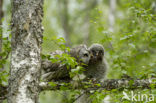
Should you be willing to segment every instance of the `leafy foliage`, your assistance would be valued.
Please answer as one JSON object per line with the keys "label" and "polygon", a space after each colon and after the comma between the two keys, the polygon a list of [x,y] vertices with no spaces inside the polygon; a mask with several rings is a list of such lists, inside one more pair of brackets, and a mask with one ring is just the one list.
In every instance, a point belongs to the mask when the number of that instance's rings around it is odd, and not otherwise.
{"label": "leafy foliage", "polygon": [[[88,43],[89,45],[95,42],[101,43],[105,48],[105,56],[108,61],[110,68],[108,74],[108,78],[120,78],[125,77],[144,79],[154,77],[156,77],[156,27],[156,4],[155,0],[117,0],[117,7],[115,13],[115,19],[114,32],[109,32],[109,22],[108,18],[109,8],[109,0],[104,0],[92,8],[88,8],[92,3],[81,0],[73,1],[75,0],[69,0],[69,8],[70,8],[68,12],[69,22],[71,29],[70,35],[72,47],[77,44],[83,43],[86,29],[86,21],[89,21],[88,34],[89,32]],[[65,51],[65,50],[70,51],[70,48],[64,45],[65,43],[63,32],[60,21],[63,16],[58,13],[59,11],[58,0],[45,0],[44,12],[45,16],[44,17],[43,24],[45,28],[44,37],[44,41],[42,46],[43,54],[46,54],[59,48],[60,50]],[[77,90],[67,91],[66,97],[63,92],[66,91],[68,86],[73,85],[69,83],[65,83],[61,88],[62,91],[59,91],[50,93],[48,92],[40,96],[42,102],[48,103],[52,100],[57,103],[61,102],[65,102],[72,103],[76,99],[76,95],[82,94]],[[111,90],[113,91],[101,90],[93,91],[91,97],[94,103],[98,103],[103,99],[108,96],[110,97],[110,101],[114,103],[131,103],[131,101],[122,99],[123,93],[118,89]],[[72,78],[76,75],[81,74],[84,69],[79,66],[75,66],[78,64],[75,59],[66,54],[56,55],[55,57],[51,57],[47,55],[44,56],[53,62],[60,62],[68,67],[72,67],[70,74]],[[3,57],[0,60],[0,71],[3,66],[9,67],[7,56],[10,51],[10,42],[7,38],[3,38],[3,50],[0,54]],[[7,70],[2,71],[4,72],[0,72],[0,84],[7,84],[7,78],[8,74]],[[136,90],[135,93],[155,94],[156,91],[153,87],[156,85],[151,85],[151,89],[146,90]],[[56,36],[62,36],[59,40]],[[55,84],[51,83],[49,84],[55,87]],[[132,92],[129,90],[123,90],[127,92]],[[132,81],[128,84],[130,85],[134,82]],[[86,89],[90,87],[85,86]],[[56,97],[58,100],[57,102]]]}
{"label": "leafy foliage", "polygon": [[0,37],[1,38],[2,38],[3,43],[2,44],[2,51],[0,51],[0,85],[6,85],[8,80],[8,72],[6,68],[5,67],[6,63],[7,65],[9,55],[11,51],[10,42],[10,41],[7,37]]}
{"label": "leafy foliage", "polygon": [[[89,38],[88,45],[92,44],[93,42],[97,42],[103,44],[105,48],[105,56],[108,61],[110,68],[108,74],[108,78],[123,78],[144,79],[154,77],[156,77],[156,53],[155,49],[156,45],[156,14],[155,0],[146,1],[148,0],[117,0],[117,7],[115,13],[115,19],[114,32],[110,32],[109,29],[108,15],[109,11],[109,0],[106,0],[97,5],[93,8],[85,10],[83,9],[92,3],[86,4],[81,0],[76,1],[78,2],[73,2],[77,5],[71,10],[74,11],[68,14],[70,18],[70,23],[73,27],[72,28],[71,36],[71,41],[73,45],[78,44],[83,42],[84,35],[83,29],[86,22],[86,14],[89,18]],[[120,103],[120,102],[125,103],[131,103],[131,101],[122,99],[123,93],[119,89],[115,89],[111,91],[102,90],[102,91],[97,90],[92,93],[91,97],[94,103],[98,103],[108,95],[111,99],[110,100],[111,102]],[[150,90],[137,90],[136,92],[144,93],[149,94],[150,91],[154,95],[156,92],[154,88]],[[57,34],[60,29],[58,26],[58,30],[50,29],[53,34]],[[53,13],[55,16],[56,21],[59,21],[57,13]],[[77,8],[80,5],[84,5],[84,8]],[[78,73],[76,68],[71,71]],[[134,82],[132,81],[128,83],[130,85]],[[46,32],[46,36],[51,35]],[[53,11],[58,12],[54,8]],[[131,90],[123,90],[129,92]],[[90,87],[84,86],[88,89]],[[151,87],[155,87],[152,84]],[[44,25],[47,26],[49,25]]]}

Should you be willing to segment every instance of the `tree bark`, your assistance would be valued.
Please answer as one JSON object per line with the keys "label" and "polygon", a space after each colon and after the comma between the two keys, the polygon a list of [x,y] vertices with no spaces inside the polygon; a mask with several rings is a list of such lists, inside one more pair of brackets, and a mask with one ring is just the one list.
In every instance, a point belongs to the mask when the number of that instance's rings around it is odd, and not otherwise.
{"label": "tree bark", "polygon": [[[150,89],[152,84],[154,86],[151,88],[156,88],[156,78],[153,78],[149,79],[139,79],[133,80],[135,79],[110,79],[106,80],[102,83],[100,83],[100,86],[95,85],[97,84],[84,82],[82,81],[83,84],[85,84],[80,87],[79,87],[75,89],[91,90],[104,89],[108,90],[117,89],[121,90],[128,89],[132,90],[135,89]],[[57,82],[56,84],[55,82],[56,86],[52,87],[52,86],[47,83],[49,82],[41,82],[40,85],[40,89],[41,91],[48,90],[59,90],[61,88],[62,84]],[[73,88],[70,85],[69,90]],[[87,88],[84,87],[87,85]]]}
{"label": "tree bark", "polygon": [[8,93],[8,103],[38,103],[39,91],[40,70],[41,64],[41,60],[40,56],[41,50],[42,37],[43,29],[42,25],[43,11],[43,0],[13,0],[12,3],[12,19],[11,23],[12,35],[11,46],[12,50],[11,55],[11,64],[10,73]]}
{"label": "tree bark", "polygon": [[[74,89],[80,89],[88,91],[91,90],[105,89],[108,90],[117,89],[121,91],[125,89],[133,90],[138,89],[152,89],[150,88],[155,89],[156,87],[156,78],[151,78],[149,79],[141,79],[143,80],[138,79],[134,80],[135,79],[109,79],[104,81],[104,83],[101,83],[101,86],[97,86],[96,84],[92,83],[87,83],[82,81],[83,85],[80,87]],[[60,90],[60,89],[63,85],[62,86],[62,82],[53,82],[57,85],[53,86],[52,86],[47,82],[41,82],[39,85],[40,91],[38,92],[41,92],[47,90]],[[1,88],[3,88],[1,94],[2,94],[4,95],[0,95],[0,100],[4,100],[7,96],[8,91],[7,87],[1,86],[0,87]],[[68,90],[73,89],[70,84],[70,86],[66,86],[70,89]],[[87,85],[87,88],[84,87]],[[66,82],[65,80],[64,82]]]}

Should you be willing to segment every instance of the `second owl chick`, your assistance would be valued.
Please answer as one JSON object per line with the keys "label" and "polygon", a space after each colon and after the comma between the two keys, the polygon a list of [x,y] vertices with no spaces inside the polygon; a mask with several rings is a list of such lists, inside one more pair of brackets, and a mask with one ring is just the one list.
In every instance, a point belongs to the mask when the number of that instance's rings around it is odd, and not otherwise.
{"label": "second owl chick", "polygon": [[101,82],[105,79],[105,77],[108,67],[107,62],[104,56],[104,47],[100,44],[99,44],[95,43],[97,44],[92,44],[89,48],[90,53],[91,57],[89,62],[88,65],[88,66],[85,72],[84,73],[86,76],[86,78],[91,79],[98,81],[102,81]]}
{"label": "second owl chick", "polygon": [[[60,79],[64,80],[66,79],[70,79],[69,73],[72,68],[68,69],[67,70],[67,65],[65,64],[61,64],[61,62],[57,63],[53,63],[50,61],[46,59],[47,60],[42,60],[42,67],[43,71],[42,75],[43,73],[42,78],[43,80],[47,80],[47,81]],[[80,45],[76,47],[71,49],[70,52],[66,51],[57,50],[51,53],[50,55],[55,58],[55,55],[60,55],[60,56],[64,53],[66,53],[70,55],[70,56],[75,58],[79,65],[83,64],[87,64],[86,65],[89,63],[90,57],[89,50],[88,50],[86,45]]]}

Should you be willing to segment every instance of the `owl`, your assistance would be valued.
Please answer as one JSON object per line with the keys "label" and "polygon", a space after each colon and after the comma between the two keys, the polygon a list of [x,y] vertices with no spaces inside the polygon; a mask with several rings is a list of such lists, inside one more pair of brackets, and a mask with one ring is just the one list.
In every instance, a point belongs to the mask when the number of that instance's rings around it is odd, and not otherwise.
{"label": "owl", "polygon": [[98,81],[100,81],[100,82],[104,80],[105,78],[106,73],[108,68],[107,62],[104,56],[104,47],[100,44],[94,43],[96,44],[92,44],[89,48],[90,54],[90,58],[87,69],[86,70],[84,73],[86,76],[86,78],[91,79]]}
{"label": "owl", "polygon": [[[87,67],[84,72],[85,76],[86,76],[85,80],[93,80],[95,82],[103,82],[105,78],[108,67],[108,65],[104,55],[104,47],[100,44],[99,44],[95,43],[97,44],[92,44],[89,48],[90,55],[90,59]],[[83,95],[80,96],[75,103],[92,103],[93,99],[91,97],[90,99],[91,93],[85,92],[84,91]]]}
{"label": "owl", "polygon": [[[64,63],[64,65],[60,63],[52,63],[51,61],[47,60],[42,60],[42,68],[44,71],[43,76],[42,74],[42,79],[45,80],[49,81],[52,80],[56,80],[60,79],[62,80],[66,79],[66,80],[68,79],[69,81],[70,77],[69,74],[70,70],[69,72],[70,69],[67,69],[67,67]],[[79,64],[83,64],[88,65],[90,58],[90,54],[88,49],[86,45],[81,45],[77,46],[74,48],[70,48],[72,49],[68,52],[69,51],[65,51],[57,50],[55,51],[50,54],[53,57],[55,57],[55,55],[63,55],[61,54],[66,53],[70,55],[70,56],[75,58],[78,63]]]}

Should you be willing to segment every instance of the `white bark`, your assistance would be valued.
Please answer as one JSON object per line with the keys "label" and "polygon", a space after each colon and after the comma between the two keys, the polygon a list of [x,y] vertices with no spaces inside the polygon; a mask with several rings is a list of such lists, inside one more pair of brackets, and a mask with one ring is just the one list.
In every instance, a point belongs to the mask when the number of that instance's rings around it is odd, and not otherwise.
{"label": "white bark", "polygon": [[38,103],[39,91],[40,70],[41,64],[40,55],[41,51],[42,35],[43,32],[42,27],[42,23],[41,25],[43,14],[43,0],[28,0],[30,1],[24,0],[13,0],[12,3],[12,23],[11,21],[12,27],[12,36],[11,47],[12,45],[11,64],[10,73],[9,84],[8,103]]}

